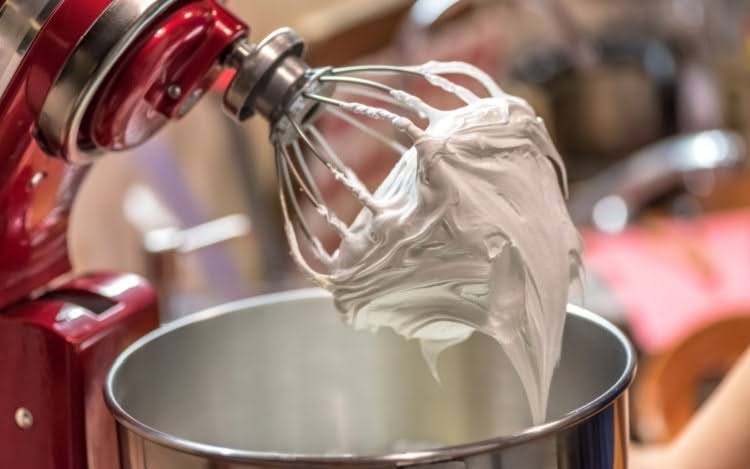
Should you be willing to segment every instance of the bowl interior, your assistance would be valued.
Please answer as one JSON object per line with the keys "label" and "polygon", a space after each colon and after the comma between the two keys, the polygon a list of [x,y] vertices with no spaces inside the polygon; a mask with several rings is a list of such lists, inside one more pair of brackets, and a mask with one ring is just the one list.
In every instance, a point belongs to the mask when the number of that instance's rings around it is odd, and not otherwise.
{"label": "bowl interior", "polygon": [[[371,455],[456,445],[505,436],[529,428],[530,420],[527,401],[518,377],[497,343],[477,333],[470,340],[443,353],[439,366],[441,384],[432,378],[415,341],[407,341],[385,329],[375,334],[355,331],[342,323],[327,294],[310,291],[236,303],[205,313],[148,335],[123,355],[113,369],[108,387],[110,398],[135,420],[159,432],[200,443],[239,450],[319,455]],[[631,359],[628,345],[608,327],[579,314],[569,313],[565,328],[562,358],[554,379],[547,420],[557,419],[604,395],[626,373]]]}

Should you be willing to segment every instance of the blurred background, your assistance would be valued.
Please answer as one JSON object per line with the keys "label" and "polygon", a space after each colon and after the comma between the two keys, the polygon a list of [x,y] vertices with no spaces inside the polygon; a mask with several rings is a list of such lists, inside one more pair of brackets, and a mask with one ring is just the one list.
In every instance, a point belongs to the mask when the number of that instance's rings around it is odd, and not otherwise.
{"label": "blurred background", "polygon": [[[434,60],[461,60],[475,64],[493,76],[509,92],[525,97],[544,119],[567,165],[572,186],[570,210],[584,238],[589,275],[585,306],[617,323],[632,337],[644,359],[634,394],[634,437],[647,442],[668,442],[683,426],[750,342],[750,181],[745,142],[750,135],[750,2],[738,0],[418,0],[310,0],[229,1],[230,7],[251,24],[254,41],[281,26],[293,27],[307,40],[310,65],[333,65],[363,62],[409,64]],[[219,92],[203,100],[184,120],[132,154],[116,154],[95,165],[74,210],[71,246],[76,270],[129,270],[148,277],[161,292],[164,322],[204,307],[254,294],[309,285],[292,264],[280,221],[275,172],[266,124],[255,118],[240,128],[221,113]],[[392,165],[353,128],[327,128],[330,139],[351,149],[347,163],[367,181],[379,181]],[[337,202],[335,185],[326,196],[338,212],[357,210],[343,199]]]}

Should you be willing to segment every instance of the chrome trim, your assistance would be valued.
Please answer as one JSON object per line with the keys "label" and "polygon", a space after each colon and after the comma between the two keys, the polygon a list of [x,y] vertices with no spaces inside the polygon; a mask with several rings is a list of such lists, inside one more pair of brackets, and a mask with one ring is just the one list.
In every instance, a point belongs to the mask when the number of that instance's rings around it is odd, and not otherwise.
{"label": "chrome trim", "polygon": [[257,45],[241,40],[235,43],[229,62],[237,71],[224,96],[224,107],[232,117],[241,122],[252,116],[255,111],[273,121],[280,113],[279,108],[285,104],[290,94],[304,77],[309,67],[300,59],[304,50],[304,43],[297,33],[289,28],[281,28],[272,32]]}
{"label": "chrome trim", "polygon": [[85,163],[92,161],[101,151],[97,149],[83,149],[78,146],[77,138],[81,123],[88,106],[106,77],[118,60],[147,27],[178,0],[114,0],[100,16],[79,42],[61,70],[44,102],[38,122],[42,143],[47,150],[72,162]]}
{"label": "chrome trim", "polygon": [[0,5],[0,99],[4,95],[15,73],[23,58],[44,24],[61,0],[8,0]]}
{"label": "chrome trim", "polygon": [[572,304],[568,304],[567,313],[600,326],[615,337],[625,351],[626,362],[622,373],[610,388],[593,400],[556,420],[504,437],[437,449],[359,457],[348,455],[295,454],[241,450],[201,443],[168,434],[144,424],[125,411],[114,397],[114,379],[118,371],[131,355],[147,344],[175,330],[190,324],[202,322],[221,315],[269,304],[309,299],[331,298],[330,294],[323,289],[309,288],[262,295],[244,299],[210,308],[176,320],[149,333],[134,342],[119,355],[110,369],[105,382],[105,401],[118,422],[138,435],[165,447],[189,454],[206,457],[220,455],[223,460],[247,463],[265,463],[276,464],[293,463],[323,467],[338,465],[349,466],[368,464],[392,464],[402,466],[460,459],[505,448],[538,439],[572,427],[609,408],[623,397],[635,376],[636,368],[636,355],[632,344],[618,328],[600,316]]}

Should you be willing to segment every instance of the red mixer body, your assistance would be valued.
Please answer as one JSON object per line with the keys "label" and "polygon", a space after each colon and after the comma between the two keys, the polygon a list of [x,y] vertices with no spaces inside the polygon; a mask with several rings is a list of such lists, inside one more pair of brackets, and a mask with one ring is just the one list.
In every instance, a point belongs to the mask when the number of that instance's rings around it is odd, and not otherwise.
{"label": "red mixer body", "polygon": [[[153,16],[136,31],[123,29],[123,38],[112,38],[121,48],[105,73],[97,77],[95,93],[87,104],[71,143],[83,153],[131,148],[151,137],[161,126],[185,113],[222,71],[221,55],[233,41],[246,34],[247,28],[213,0],[32,0],[11,4],[0,0],[0,42],[8,31],[18,37],[14,56],[0,48],[0,376],[0,469],[53,469],[114,468],[118,466],[114,424],[103,402],[101,384],[112,361],[124,347],[158,324],[153,288],[133,274],[93,274],[61,281],[70,270],[66,236],[71,205],[89,166],[70,163],[73,158],[69,149],[49,141],[42,126],[55,91],[65,92],[67,69],[81,65],[97,68],[82,51],[85,39],[99,28],[108,35],[118,32],[101,24],[104,18],[116,18],[114,12]],[[28,29],[17,34],[28,22]]]}
{"label": "red mixer body", "polygon": [[[102,399],[102,386],[109,366],[123,348],[157,325],[155,296],[151,287],[135,275],[111,274],[93,274],[77,278],[31,301],[24,301],[5,310],[0,318],[0,368],[3,374],[0,387],[0,467],[24,469],[49,468],[115,468],[119,465],[114,423]],[[23,423],[24,411],[30,420],[26,428]]]}

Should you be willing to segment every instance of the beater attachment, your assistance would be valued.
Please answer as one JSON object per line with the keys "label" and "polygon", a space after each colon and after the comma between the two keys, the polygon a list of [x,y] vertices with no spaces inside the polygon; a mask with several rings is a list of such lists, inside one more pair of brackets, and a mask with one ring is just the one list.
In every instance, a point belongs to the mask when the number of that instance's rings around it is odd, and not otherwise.
{"label": "beater attachment", "polygon": [[[225,64],[238,70],[224,97],[224,107],[237,121],[245,120],[257,112],[270,121],[278,178],[278,188],[287,236],[295,259],[312,277],[325,284],[324,274],[313,269],[302,254],[304,246],[328,273],[335,265],[337,252],[329,253],[311,225],[304,209],[308,206],[343,240],[351,227],[328,206],[310,165],[317,161],[352,195],[360,207],[375,215],[382,209],[380,202],[339,155],[323,131],[321,123],[351,126],[397,156],[391,165],[429,129],[429,122],[447,110],[434,107],[423,99],[404,91],[403,87],[418,88],[445,107],[455,108],[472,104],[487,96],[502,97],[497,105],[508,107],[516,98],[506,95],[488,75],[473,66],[458,62],[431,62],[416,66],[368,65],[310,68],[301,59],[304,43],[294,31],[285,27],[273,33],[257,45],[243,39],[237,42],[225,59]],[[301,232],[308,244],[299,245],[297,231]],[[461,85],[445,76],[460,77]]]}
{"label": "beater attachment", "polygon": [[[469,105],[487,96],[506,96],[488,75],[467,64],[451,62],[432,62],[419,66],[364,65],[313,69],[307,72],[307,81],[272,120],[271,140],[274,146],[278,177],[278,189],[288,237],[293,255],[300,266],[323,286],[327,284],[325,272],[316,270],[306,261],[303,250],[309,251],[328,274],[335,268],[337,252],[329,253],[308,220],[310,210],[303,210],[308,206],[343,240],[351,228],[328,206],[315,180],[310,164],[318,161],[356,200],[360,206],[375,216],[383,209],[376,192],[371,192],[350,167],[344,163],[324,134],[321,123],[341,125],[349,125],[369,136],[376,144],[388,148],[397,157],[382,164],[392,164],[429,130],[428,122],[445,111],[435,108],[420,98],[395,87],[391,83],[419,85],[445,105],[446,97],[454,108]],[[467,87],[450,80],[445,75],[469,77],[480,86],[471,86],[481,90],[481,97]],[[298,239],[299,231],[307,242],[302,250]]]}

